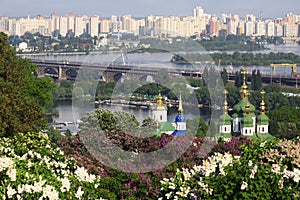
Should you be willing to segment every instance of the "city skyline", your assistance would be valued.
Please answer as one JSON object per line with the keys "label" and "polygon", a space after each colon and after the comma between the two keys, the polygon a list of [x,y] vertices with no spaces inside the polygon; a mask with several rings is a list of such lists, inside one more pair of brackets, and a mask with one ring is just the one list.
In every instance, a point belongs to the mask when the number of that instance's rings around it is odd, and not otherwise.
{"label": "city skyline", "polygon": [[254,0],[250,1],[232,0],[227,0],[225,4],[223,0],[188,0],[184,1],[178,0],[164,0],[162,4],[160,0],[142,1],[138,0],[118,1],[115,0],[111,1],[90,0],[86,1],[74,1],[70,4],[57,0],[43,0],[42,2],[37,0],[29,0],[25,1],[17,0],[11,0],[6,2],[2,2],[2,9],[0,9],[0,16],[17,17],[23,17],[28,15],[32,16],[41,15],[48,16],[54,12],[61,15],[71,12],[73,12],[79,15],[98,15],[104,17],[108,17],[112,15],[123,15],[130,14],[135,17],[143,17],[149,15],[176,16],[186,16],[191,15],[194,7],[201,6],[205,11],[207,13],[219,15],[223,13],[228,14],[236,14],[240,16],[244,16],[248,13],[252,13],[258,17],[262,10],[263,18],[271,18],[284,17],[288,13],[300,14],[300,7],[296,6],[299,0],[291,0],[285,1],[283,6],[282,0]]}

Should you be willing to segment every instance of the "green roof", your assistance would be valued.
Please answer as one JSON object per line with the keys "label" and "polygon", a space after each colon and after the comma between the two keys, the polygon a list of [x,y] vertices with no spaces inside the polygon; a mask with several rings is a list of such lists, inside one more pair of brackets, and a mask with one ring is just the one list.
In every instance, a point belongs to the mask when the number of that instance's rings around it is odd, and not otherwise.
{"label": "green roof", "polygon": [[264,114],[260,114],[257,118],[257,124],[260,125],[268,125],[269,123],[269,118]]}
{"label": "green roof", "polygon": [[230,118],[229,114],[225,113],[227,114],[222,114],[220,117],[220,125],[231,125],[231,116]]}
{"label": "green roof", "polygon": [[246,107],[247,103],[249,104],[250,108],[250,116],[253,117],[255,116],[254,111],[255,113],[255,106],[250,103],[248,99],[249,98],[243,98],[239,103],[234,106],[234,113],[238,114],[238,116],[242,117],[246,110]]}
{"label": "green roof", "polygon": [[168,131],[175,131],[175,127],[173,126],[168,122],[161,122],[160,125],[160,130],[161,132]]}
{"label": "green roof", "polygon": [[244,118],[242,119],[242,123],[244,127],[252,127],[253,125],[253,120],[251,116],[249,115],[248,115],[244,116]]}
{"label": "green roof", "polygon": [[169,132],[173,132],[175,131],[175,127],[171,124],[168,122],[160,122],[160,129],[158,130],[156,130],[155,134],[157,135],[161,135],[163,133]]}

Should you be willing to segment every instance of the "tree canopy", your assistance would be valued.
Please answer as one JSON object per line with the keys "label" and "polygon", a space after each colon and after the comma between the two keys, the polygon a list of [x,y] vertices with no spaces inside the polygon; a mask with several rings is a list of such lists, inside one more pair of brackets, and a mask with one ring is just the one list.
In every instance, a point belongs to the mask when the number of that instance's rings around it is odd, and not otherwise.
{"label": "tree canopy", "polygon": [[18,132],[22,132],[35,131],[46,124],[44,116],[43,108],[47,105],[51,104],[52,100],[52,95],[51,93],[53,85],[53,81],[46,79],[37,79],[34,75],[35,67],[29,59],[23,59],[18,57],[10,45],[8,45],[8,37],[4,33],[0,33],[0,114],[0,136],[10,136]]}

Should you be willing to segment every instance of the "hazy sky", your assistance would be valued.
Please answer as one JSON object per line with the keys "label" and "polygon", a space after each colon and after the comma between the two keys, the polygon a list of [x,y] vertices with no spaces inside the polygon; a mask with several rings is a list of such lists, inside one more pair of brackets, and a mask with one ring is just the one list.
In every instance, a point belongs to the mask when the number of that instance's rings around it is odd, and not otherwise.
{"label": "hazy sky", "polygon": [[244,18],[246,13],[252,13],[258,16],[261,9],[264,18],[284,17],[286,13],[293,12],[291,13],[300,14],[300,7],[299,0],[0,0],[0,16],[19,17],[28,15],[32,16],[41,15],[49,16],[52,12],[56,12],[59,16],[70,12],[74,12],[79,15],[98,15],[104,17],[109,17],[112,15],[118,15],[131,14],[135,17],[143,17],[150,14],[169,16],[167,15],[182,16],[192,15],[194,6],[200,6],[204,9],[206,13],[214,14],[218,15],[222,13],[231,14],[237,14]]}

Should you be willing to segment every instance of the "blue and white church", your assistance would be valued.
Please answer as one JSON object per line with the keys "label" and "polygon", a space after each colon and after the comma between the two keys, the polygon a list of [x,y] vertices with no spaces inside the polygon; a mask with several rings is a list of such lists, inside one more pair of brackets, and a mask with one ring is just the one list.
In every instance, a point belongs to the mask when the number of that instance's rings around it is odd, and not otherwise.
{"label": "blue and white church", "polygon": [[163,103],[161,94],[160,91],[157,100],[156,105],[153,106],[151,111],[152,115],[152,119],[156,122],[156,128],[157,126],[156,133],[157,135],[161,135],[163,133],[175,136],[181,135],[186,133],[186,120],[183,114],[183,107],[182,103],[181,94],[180,96],[178,104],[178,113],[175,119],[174,123],[169,123],[168,121],[167,106]]}

